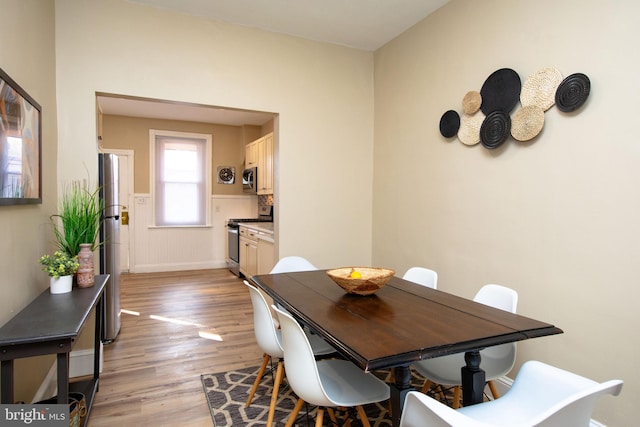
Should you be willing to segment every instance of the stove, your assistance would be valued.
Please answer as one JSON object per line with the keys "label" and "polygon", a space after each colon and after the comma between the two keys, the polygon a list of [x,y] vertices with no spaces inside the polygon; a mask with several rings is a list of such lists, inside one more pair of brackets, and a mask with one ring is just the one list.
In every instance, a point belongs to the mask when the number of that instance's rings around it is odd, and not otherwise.
{"label": "stove", "polygon": [[233,218],[228,220],[227,225],[230,227],[238,227],[240,223],[253,222],[273,222],[273,206],[260,206],[259,217],[255,218]]}
{"label": "stove", "polygon": [[259,217],[255,218],[232,218],[227,221],[228,251],[228,257],[227,262],[229,270],[238,276],[240,276],[239,265],[239,226],[241,223],[258,222],[273,222],[273,206],[261,206],[259,209]]}

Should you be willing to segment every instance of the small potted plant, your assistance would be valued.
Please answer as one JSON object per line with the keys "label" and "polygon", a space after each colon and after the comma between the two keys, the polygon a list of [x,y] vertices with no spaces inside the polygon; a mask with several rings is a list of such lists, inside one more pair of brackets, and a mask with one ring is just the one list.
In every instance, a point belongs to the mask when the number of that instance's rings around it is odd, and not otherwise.
{"label": "small potted plant", "polygon": [[46,271],[50,278],[50,293],[55,294],[70,292],[72,290],[73,278],[73,274],[79,269],[79,264],[76,256],[70,256],[66,253],[58,250],[52,255],[45,255],[41,257],[40,262],[44,271]]}

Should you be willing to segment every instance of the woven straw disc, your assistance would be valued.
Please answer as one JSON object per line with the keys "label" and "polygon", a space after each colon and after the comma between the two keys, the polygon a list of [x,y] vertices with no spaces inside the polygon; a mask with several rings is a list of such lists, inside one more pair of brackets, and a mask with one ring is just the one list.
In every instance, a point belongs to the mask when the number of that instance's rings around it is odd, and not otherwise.
{"label": "woven straw disc", "polygon": [[479,92],[475,91],[469,91],[464,97],[462,102],[463,110],[465,114],[471,115],[478,111],[482,103],[482,98]]}
{"label": "woven straw disc", "polygon": [[520,101],[523,106],[534,105],[539,107],[545,112],[555,104],[555,97],[556,91],[563,78],[561,72],[554,68],[543,68],[528,77],[523,85],[520,96]]}
{"label": "woven straw disc", "polygon": [[484,112],[479,111],[473,115],[462,114],[460,128],[458,132],[458,139],[464,144],[469,146],[478,144],[480,141],[480,129],[485,118]]}
{"label": "woven straw disc", "polygon": [[536,105],[528,105],[518,110],[512,117],[511,134],[514,139],[520,141],[529,141],[538,135],[542,129],[544,124],[544,112],[542,108]]}

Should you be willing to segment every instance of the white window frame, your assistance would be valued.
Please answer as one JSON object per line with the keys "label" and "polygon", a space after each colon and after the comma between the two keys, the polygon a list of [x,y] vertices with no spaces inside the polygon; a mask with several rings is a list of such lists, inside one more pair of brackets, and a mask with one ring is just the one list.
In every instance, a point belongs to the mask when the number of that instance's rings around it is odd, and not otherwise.
{"label": "white window frame", "polygon": [[[162,228],[186,228],[211,227],[210,213],[212,180],[212,135],[195,133],[149,129],[149,135],[150,157],[150,184],[152,203],[153,227]],[[156,217],[156,172],[157,168],[156,161],[156,143],[157,137],[165,137],[181,139],[201,140],[205,140],[205,181],[204,190],[206,193],[204,198],[205,204],[205,213],[204,224],[166,225],[158,225]]]}

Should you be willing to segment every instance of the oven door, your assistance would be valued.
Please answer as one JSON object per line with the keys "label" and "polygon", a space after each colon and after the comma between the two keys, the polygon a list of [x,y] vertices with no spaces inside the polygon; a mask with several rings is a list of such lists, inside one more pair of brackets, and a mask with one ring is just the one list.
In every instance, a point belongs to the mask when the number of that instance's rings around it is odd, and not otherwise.
{"label": "oven door", "polygon": [[227,263],[229,270],[237,276],[240,274],[239,267],[239,228],[237,224],[227,224],[227,242],[228,256]]}

